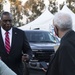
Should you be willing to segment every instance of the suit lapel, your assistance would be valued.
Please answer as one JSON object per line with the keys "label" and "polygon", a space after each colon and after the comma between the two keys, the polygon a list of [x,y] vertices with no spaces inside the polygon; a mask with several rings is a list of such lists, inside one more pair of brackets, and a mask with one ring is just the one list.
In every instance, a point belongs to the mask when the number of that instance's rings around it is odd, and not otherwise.
{"label": "suit lapel", "polygon": [[12,36],[11,47],[10,54],[14,49],[13,48],[15,47],[17,42],[15,42],[17,39],[17,32],[14,27],[12,30]]}
{"label": "suit lapel", "polygon": [[6,52],[6,50],[4,44],[3,37],[2,39],[1,27],[0,28],[0,46],[1,48],[0,49],[5,52]]}
{"label": "suit lapel", "polygon": [[4,44],[1,31],[1,26],[0,28],[0,38],[1,40],[0,41],[2,45],[3,47],[4,45]]}

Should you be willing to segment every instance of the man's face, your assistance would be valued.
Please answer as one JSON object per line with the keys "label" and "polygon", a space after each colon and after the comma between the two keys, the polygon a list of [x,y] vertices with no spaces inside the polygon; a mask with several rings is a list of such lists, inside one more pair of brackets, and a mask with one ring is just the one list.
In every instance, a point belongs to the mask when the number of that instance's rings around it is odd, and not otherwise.
{"label": "man's face", "polygon": [[11,29],[12,25],[12,19],[10,15],[3,15],[2,20],[1,18],[2,25],[1,25],[3,29],[7,31]]}
{"label": "man's face", "polygon": [[53,20],[53,25],[55,34],[59,37],[58,30],[58,29],[54,23],[54,22]]}
{"label": "man's face", "polygon": [[54,30],[56,35],[59,37],[58,30],[59,29],[55,26],[54,25]]}

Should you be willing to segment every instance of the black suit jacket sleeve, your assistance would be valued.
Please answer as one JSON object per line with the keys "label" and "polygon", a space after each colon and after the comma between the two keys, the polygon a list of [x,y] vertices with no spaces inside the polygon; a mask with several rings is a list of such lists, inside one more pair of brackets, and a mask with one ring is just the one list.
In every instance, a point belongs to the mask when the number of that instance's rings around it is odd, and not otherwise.
{"label": "black suit jacket sleeve", "polygon": [[22,49],[24,54],[29,54],[31,60],[32,56],[32,50],[29,43],[25,33],[24,31],[23,35],[24,33],[23,38],[23,45]]}
{"label": "black suit jacket sleeve", "polygon": [[[53,61],[50,61],[50,62],[46,75],[75,75],[75,50],[74,46],[69,43],[70,42],[66,42],[62,44],[61,44],[56,53],[54,56],[55,57],[51,60]],[[65,41],[66,41],[66,40],[65,39]]]}
{"label": "black suit jacket sleeve", "polygon": [[[59,57],[59,62],[58,60],[59,64],[58,62],[59,68],[59,75],[75,75],[75,50],[73,49],[75,49],[73,45],[72,46],[70,42],[65,42],[65,44],[64,42],[62,46],[60,46]],[[66,41],[66,40],[65,39],[65,41]]]}

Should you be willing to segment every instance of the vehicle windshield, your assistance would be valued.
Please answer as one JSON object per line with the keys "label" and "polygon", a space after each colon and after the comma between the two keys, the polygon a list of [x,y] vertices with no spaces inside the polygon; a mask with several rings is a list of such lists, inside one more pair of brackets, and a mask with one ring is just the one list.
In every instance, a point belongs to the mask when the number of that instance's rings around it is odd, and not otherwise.
{"label": "vehicle windshield", "polygon": [[46,43],[50,42],[48,43],[54,43],[58,42],[58,39],[52,35],[51,36],[50,32],[33,32],[25,31],[27,38],[29,42],[41,43],[45,42],[44,43],[48,42]]}

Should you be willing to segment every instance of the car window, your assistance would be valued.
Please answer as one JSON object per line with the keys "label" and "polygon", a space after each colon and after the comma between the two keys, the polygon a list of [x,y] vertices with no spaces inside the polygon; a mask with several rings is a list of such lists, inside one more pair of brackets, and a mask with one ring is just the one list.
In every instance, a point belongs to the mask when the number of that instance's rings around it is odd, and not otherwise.
{"label": "car window", "polygon": [[48,42],[52,43],[56,43],[56,38],[48,32],[37,32],[39,31],[35,32],[28,32],[30,31],[26,32],[28,31],[25,32],[27,37],[29,41],[30,42],[34,42],[38,43],[41,42],[39,43],[47,42],[48,44]]}

